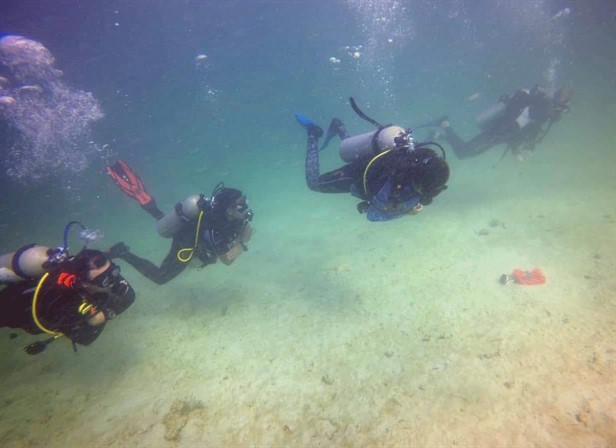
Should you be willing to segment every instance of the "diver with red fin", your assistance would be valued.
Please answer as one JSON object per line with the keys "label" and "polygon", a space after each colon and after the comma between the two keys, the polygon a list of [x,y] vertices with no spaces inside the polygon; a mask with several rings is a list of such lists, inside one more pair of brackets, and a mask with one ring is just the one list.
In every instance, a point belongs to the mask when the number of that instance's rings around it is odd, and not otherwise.
{"label": "diver with red fin", "polygon": [[172,239],[170,251],[159,266],[132,253],[127,245],[122,242],[115,244],[108,251],[111,258],[118,258],[128,263],[140,273],[157,284],[164,284],[179,275],[196,255],[204,266],[215,263],[218,259],[226,265],[232,264],[247,248],[246,243],[250,240],[252,233],[250,223],[254,214],[248,205],[246,198],[240,190],[225,187],[223,183],[219,183],[208,198],[203,194],[192,195],[177,203],[170,212],[164,213],[158,207],[154,198],[147,193],[145,186],[141,179],[126,162],[120,160],[107,168],[108,174],[126,195],[136,200],[145,211],[156,219],[157,232],[163,237]]}

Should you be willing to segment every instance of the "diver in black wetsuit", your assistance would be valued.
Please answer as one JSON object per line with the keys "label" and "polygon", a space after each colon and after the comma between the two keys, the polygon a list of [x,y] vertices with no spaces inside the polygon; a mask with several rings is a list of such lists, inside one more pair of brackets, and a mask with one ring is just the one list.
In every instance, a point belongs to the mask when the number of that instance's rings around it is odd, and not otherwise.
{"label": "diver in black wetsuit", "polygon": [[143,208],[157,220],[157,230],[162,237],[172,237],[171,248],[160,267],[130,252],[129,248],[121,241],[109,249],[109,253],[112,258],[118,258],[125,261],[147,278],[160,285],[166,283],[181,273],[195,255],[201,261],[203,266],[215,263],[219,259],[226,265],[232,264],[247,248],[246,244],[250,239],[252,232],[250,224],[253,214],[249,208],[245,197],[241,191],[219,184],[209,199],[203,195],[193,195],[178,203],[170,213],[166,214],[159,210],[153,198],[146,192],[142,182],[124,161],[119,161],[108,169],[109,174],[126,194],[138,200]]}
{"label": "diver in black wetsuit", "polygon": [[[0,327],[20,328],[31,334],[50,334],[50,339],[33,343],[24,349],[30,354],[37,354],[43,351],[49,343],[64,335],[75,344],[89,345],[101,334],[107,322],[127,309],[135,301],[135,292],[125,279],[120,275],[119,267],[111,262],[103,252],[85,249],[73,257],[69,257],[57,263],[47,262],[41,266],[29,268],[48,273],[41,276],[24,278],[24,273],[21,269],[11,276],[21,280],[13,281],[0,291]],[[20,266],[19,257],[23,258],[21,263],[32,264],[36,257],[30,256],[28,252],[46,251],[50,254],[55,250],[40,246],[28,245],[13,254],[7,254],[18,261],[13,262],[12,267]]]}
{"label": "diver in black wetsuit", "polygon": [[[414,143],[411,130],[395,126],[384,126],[364,114],[350,98],[351,104],[357,115],[378,127],[377,131],[351,137],[340,119],[334,118],[331,122],[323,145],[319,148],[318,142],[323,133],[322,129],[311,120],[297,113],[296,120],[306,129],[308,135],[305,168],[307,185],[311,190],[326,193],[349,193],[363,200],[357,206],[359,213],[365,213],[369,221],[385,221],[419,213],[423,207],[430,204],[435,196],[447,188],[446,183],[449,177],[449,168],[445,160],[444,150],[441,158],[429,145],[441,146],[432,142]],[[335,135],[341,138],[340,155],[347,164],[331,172],[320,174],[319,151],[324,149]]]}
{"label": "diver in black wetsuit", "polygon": [[451,146],[457,157],[461,159],[476,156],[499,144],[507,145],[502,157],[509,151],[518,158],[522,159],[521,148],[531,150],[541,142],[554,123],[560,120],[563,113],[570,111],[569,104],[573,91],[568,87],[563,87],[556,92],[553,97],[549,96],[544,89],[537,86],[530,90],[518,90],[512,95],[503,95],[494,106],[478,116],[477,120],[482,132],[466,142],[454,132],[446,118],[441,120],[440,127],[444,129],[445,139]]}

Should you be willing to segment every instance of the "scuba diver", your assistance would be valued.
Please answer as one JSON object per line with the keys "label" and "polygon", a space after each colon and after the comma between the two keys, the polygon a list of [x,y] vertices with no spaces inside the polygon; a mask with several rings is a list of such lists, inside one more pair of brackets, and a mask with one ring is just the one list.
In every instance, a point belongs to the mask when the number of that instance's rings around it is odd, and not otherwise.
{"label": "scuba diver", "polygon": [[[413,130],[391,125],[384,126],[366,115],[359,109],[353,98],[349,98],[352,108],[363,119],[376,126],[378,130],[355,136],[350,136],[341,120],[337,118],[332,119],[323,143],[319,149],[318,142],[324,131],[311,120],[297,113],[295,115],[297,121],[308,133],[305,167],[306,183],[311,190],[326,193],[350,193],[361,200],[357,206],[358,212],[366,214],[369,221],[386,221],[419,213],[425,205],[429,205],[438,194],[447,188],[446,183],[449,177],[449,169],[443,148],[439,144],[432,142],[414,143],[412,134]],[[331,172],[320,174],[319,151],[324,149],[335,135],[341,139],[339,151],[340,156],[347,164]],[[429,146],[436,146],[442,151],[441,157]]]}
{"label": "scuba diver", "polygon": [[76,352],[76,344],[89,345],[101,334],[107,322],[126,310],[135,301],[135,293],[131,286],[120,274],[120,267],[111,262],[104,252],[87,248],[85,243],[81,251],[72,257],[68,252],[67,241],[68,229],[77,222],[70,222],[65,229],[65,247],[56,249],[32,244],[23,247],[14,252],[0,256],[0,285],[6,285],[0,292],[0,327],[20,328],[31,334],[49,334],[50,338],[32,343],[23,349],[29,354],[34,355],[43,352],[49,343],[64,336],[70,339]]}
{"label": "scuba diver", "polygon": [[478,155],[499,144],[506,144],[501,160],[510,151],[519,161],[525,161],[521,149],[532,150],[542,141],[554,123],[558,122],[564,113],[571,111],[569,105],[573,92],[570,87],[561,87],[552,97],[539,85],[530,90],[517,90],[513,95],[501,95],[497,103],[476,117],[477,124],[482,131],[477,135],[466,142],[456,134],[451,127],[446,117],[440,119],[439,126],[444,130],[444,138],[451,146],[457,157],[461,159],[468,158]]}
{"label": "scuba diver", "polygon": [[202,194],[191,195],[177,204],[170,212],[165,214],[158,208],[154,199],[147,192],[143,183],[137,174],[124,161],[120,160],[107,168],[108,173],[124,193],[138,201],[142,208],[157,220],[157,231],[163,238],[172,238],[172,244],[169,252],[159,268],[153,263],[130,252],[130,248],[122,242],[115,244],[108,251],[110,257],[125,261],[147,278],[159,285],[165,284],[180,274],[188,265],[194,255],[202,262],[202,267],[214,263],[219,259],[226,265],[232,264],[247,248],[246,243],[251,239],[252,231],[250,224],[253,214],[245,197],[240,190],[225,187],[221,182],[217,185],[209,198]]}

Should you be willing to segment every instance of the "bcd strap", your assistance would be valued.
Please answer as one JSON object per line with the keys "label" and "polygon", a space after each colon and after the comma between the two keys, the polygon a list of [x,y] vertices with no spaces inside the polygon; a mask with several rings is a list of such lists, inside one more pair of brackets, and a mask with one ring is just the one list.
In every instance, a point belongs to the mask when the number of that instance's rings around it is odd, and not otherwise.
{"label": "bcd strap", "polygon": [[175,213],[179,216],[182,221],[187,222],[189,221],[187,217],[184,215],[182,207],[182,202],[178,202],[175,206]]}
{"label": "bcd strap", "polygon": [[390,124],[383,126],[379,127],[372,137],[371,142],[371,146],[372,150],[375,155],[379,154],[382,150],[378,145],[378,138],[381,132],[386,129],[393,126],[392,124]]}
{"label": "bcd strap", "polygon": [[33,243],[28,245],[27,245],[20,248],[16,251],[12,259],[12,269],[15,274],[24,279],[31,278],[19,267],[19,260],[23,253],[31,248],[37,245]]}
{"label": "bcd strap", "polygon": [[363,175],[363,183],[362,183],[365,196],[369,197],[367,182],[367,179],[368,173],[374,162],[378,159],[382,157],[391,152],[391,150],[387,150],[385,151],[380,153],[376,155],[370,160],[365,169]]}

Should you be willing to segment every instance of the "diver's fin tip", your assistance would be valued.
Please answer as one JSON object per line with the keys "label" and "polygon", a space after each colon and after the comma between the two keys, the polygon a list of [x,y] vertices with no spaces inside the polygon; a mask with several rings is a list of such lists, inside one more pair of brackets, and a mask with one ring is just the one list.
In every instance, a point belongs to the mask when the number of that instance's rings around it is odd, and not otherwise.
{"label": "diver's fin tip", "polygon": [[309,118],[304,116],[299,113],[295,112],[295,118],[298,123],[307,130],[309,126],[315,126],[316,124],[314,121]]}

